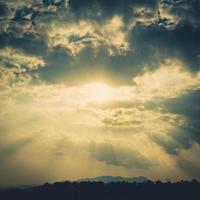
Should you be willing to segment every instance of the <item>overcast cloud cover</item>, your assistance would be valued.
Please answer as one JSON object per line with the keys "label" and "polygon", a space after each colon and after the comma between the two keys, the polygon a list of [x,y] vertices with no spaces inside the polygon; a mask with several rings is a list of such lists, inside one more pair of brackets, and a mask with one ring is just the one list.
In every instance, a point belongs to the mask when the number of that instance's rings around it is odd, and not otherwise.
{"label": "overcast cloud cover", "polygon": [[200,180],[200,82],[200,0],[24,0],[0,0],[0,185],[10,185],[40,183],[47,181],[70,180],[104,175],[137,176],[142,175],[154,180],[158,179],[165,180],[196,179]]}

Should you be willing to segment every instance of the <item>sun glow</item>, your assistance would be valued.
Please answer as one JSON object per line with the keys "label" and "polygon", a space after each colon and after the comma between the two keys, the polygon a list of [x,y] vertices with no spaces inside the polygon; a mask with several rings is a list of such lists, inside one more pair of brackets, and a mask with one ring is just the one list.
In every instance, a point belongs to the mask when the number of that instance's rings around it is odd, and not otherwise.
{"label": "sun glow", "polygon": [[90,84],[85,86],[85,90],[88,100],[100,103],[106,102],[111,100],[113,96],[113,89],[110,87],[102,83],[93,83],[95,84]]}

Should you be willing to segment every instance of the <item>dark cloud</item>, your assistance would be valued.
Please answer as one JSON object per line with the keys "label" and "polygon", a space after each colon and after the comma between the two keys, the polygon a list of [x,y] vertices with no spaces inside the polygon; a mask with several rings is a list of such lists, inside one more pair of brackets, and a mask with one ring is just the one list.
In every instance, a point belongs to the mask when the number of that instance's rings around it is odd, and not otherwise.
{"label": "dark cloud", "polygon": [[10,47],[21,50],[22,51],[27,54],[34,55],[42,56],[46,54],[48,52],[48,48],[45,40],[42,35],[31,33],[26,33],[22,35],[19,36],[15,33],[9,33],[3,32],[0,34],[0,38],[1,44],[0,46],[1,48]]}
{"label": "dark cloud", "polygon": [[[8,28],[0,33],[0,47],[11,46],[14,48],[18,48],[29,54],[44,56],[47,64],[47,68],[42,70],[42,78],[47,81],[54,82],[63,79],[75,80],[74,83],[80,82],[80,76],[84,79],[89,79],[92,72],[94,79],[104,79],[105,74],[119,84],[130,84],[133,76],[143,72],[143,68],[147,66],[152,69],[157,68],[162,60],[171,57],[176,57],[185,62],[187,67],[194,72],[199,71],[200,57],[200,28],[197,23],[192,24],[190,18],[198,20],[199,1],[160,1],[159,13],[158,10],[158,1],[140,0],[118,1],[92,0],[86,1],[74,0],[69,2],[62,0],[58,1],[52,0],[44,0],[40,3],[27,3],[27,5],[17,6],[9,10],[13,13],[13,18],[9,22],[9,18],[5,17],[8,22]],[[125,26],[123,31],[127,33],[130,49],[123,54],[109,55],[107,46],[103,43],[98,47],[98,51],[88,42],[83,42],[89,36],[79,37],[72,35],[69,38],[70,43],[82,42],[86,47],[78,53],[75,57],[67,53],[61,52],[62,46],[52,49],[48,46],[46,32],[36,32],[43,22],[50,24],[55,21],[64,23],[63,19],[70,20],[72,23],[78,20],[86,20],[99,22],[99,29],[106,19],[111,19],[114,15],[122,16]],[[166,16],[162,16],[164,7],[166,12],[173,16],[178,16],[181,20],[175,24]],[[2,12],[4,17],[9,12],[6,3],[1,3]],[[130,24],[134,24],[132,30],[128,28]],[[61,8],[66,8],[65,12],[62,12]],[[59,52],[55,52],[57,48]],[[74,81],[68,81],[69,83]]]}
{"label": "dark cloud", "polygon": [[14,20],[18,21],[19,20],[28,20],[27,16],[31,14],[32,14],[33,10],[31,7],[25,7],[17,10],[13,19]]}
{"label": "dark cloud", "polygon": [[97,160],[103,162],[107,163],[106,164],[118,166],[129,168],[148,168],[152,166],[152,165],[151,161],[148,160],[142,155],[140,153],[126,147],[122,147],[118,146],[118,147],[111,145],[113,144],[105,143],[100,144],[92,143],[91,142],[90,150],[91,152],[91,156]]}
{"label": "dark cloud", "polygon": [[187,132],[183,130],[175,130],[166,133],[167,137],[165,137],[157,135],[156,134],[151,136],[151,139],[165,150],[168,154],[177,155],[179,154],[182,149],[190,149],[193,143],[190,139],[190,136],[188,136],[188,132]]}
{"label": "dark cloud", "polygon": [[112,83],[110,84],[118,85],[122,83],[127,83],[132,84],[132,78],[133,74],[137,74],[138,66],[132,67],[134,62],[131,58],[131,54],[125,55],[121,55],[109,57],[107,49],[104,46],[100,47],[98,52],[95,51],[95,49],[89,46],[84,48],[78,55],[72,56],[70,52],[65,47],[57,46],[51,49],[51,50],[45,58],[47,64],[46,68],[41,69],[41,76],[45,81],[52,82],[58,81],[65,82],[69,84],[77,84],[84,83],[84,81],[106,81],[112,78]]}
{"label": "dark cloud", "polygon": [[171,99],[165,100],[163,102],[149,106],[147,107],[154,109],[157,107],[166,113],[172,113],[180,116],[184,121],[185,122],[180,124],[178,121],[177,124],[173,124],[175,129],[166,133],[168,139],[165,137],[156,136],[152,136],[152,140],[163,147],[166,151],[167,152],[171,154],[177,154],[183,149],[189,149],[193,146],[192,145],[196,143],[200,144],[200,136],[199,131],[200,125],[200,108],[199,104],[200,100],[200,91],[198,90],[192,90],[194,91],[187,92],[187,93]]}
{"label": "dark cloud", "polygon": [[173,98],[169,100],[167,100],[163,103],[166,110],[174,113],[183,115],[189,119],[192,120],[200,120],[200,104],[199,106],[200,98],[200,90],[194,90],[175,98]]}
{"label": "dark cloud", "polygon": [[151,139],[165,150],[168,154],[177,155],[180,149],[180,145],[175,141],[171,139],[167,140],[166,138],[158,136],[151,136]]}
{"label": "dark cloud", "polygon": [[45,41],[43,37],[40,35],[30,33],[26,33],[28,34],[25,34],[21,37],[11,37],[9,41],[9,45],[11,45],[13,47],[21,50],[28,54],[38,55],[40,56],[44,54],[47,50],[48,49]]}
{"label": "dark cloud", "polygon": [[[194,90],[176,98],[169,100],[166,101],[163,105],[163,106],[165,110],[166,111],[181,115],[182,116],[186,119],[186,123],[180,127],[181,129],[182,135],[179,136],[181,137],[185,136],[184,135],[189,139],[193,140],[198,143],[200,143],[200,137],[199,133],[200,123],[200,104],[199,106],[200,98],[200,91],[198,90]],[[185,135],[184,133],[185,131]]]}
{"label": "dark cloud", "polygon": [[[0,160],[2,161],[7,158],[13,154],[14,154],[24,147],[29,144],[34,140],[35,136],[33,136],[29,138],[22,139],[18,141],[13,142],[10,144],[5,145],[6,141],[0,143]],[[2,138],[3,140],[5,139],[3,138]]]}
{"label": "dark cloud", "polygon": [[167,9],[168,12],[173,15],[178,17],[182,24],[183,23],[188,23],[188,22],[194,26],[199,26],[199,21],[200,13],[199,15],[200,5],[200,1],[198,0],[176,0],[168,1],[162,0],[164,1],[161,1],[163,8],[163,9]]}
{"label": "dark cloud", "polygon": [[43,4],[43,5],[48,7],[49,6],[64,7],[66,6],[66,2],[68,1],[64,0],[42,0]]}
{"label": "dark cloud", "polygon": [[70,0],[69,3],[69,7],[75,14],[77,16],[80,18],[91,18],[99,20],[110,18],[115,15],[122,15],[125,19],[129,21],[128,17],[129,18],[134,16],[133,9],[133,7],[144,6],[142,7],[156,8],[157,1],[155,0],[147,1],[149,0],[135,0],[121,1],[109,0],[111,1],[103,0],[91,0],[87,1],[75,0]]}
{"label": "dark cloud", "polygon": [[61,82],[69,77],[70,77],[71,71],[75,69],[72,68],[72,64],[71,62],[73,61],[72,58],[66,48],[61,47],[57,46],[58,47],[54,47],[49,53],[47,50],[47,53],[44,58],[47,62],[46,66],[45,68],[41,68],[38,72],[39,72],[41,78],[46,81],[52,83]]}
{"label": "dark cloud", "polygon": [[200,49],[200,28],[195,28],[188,24],[179,25],[172,29],[169,29],[165,27],[161,27],[156,24],[149,25],[147,26],[143,24],[137,24],[133,30],[131,35],[130,42],[132,46],[136,48],[136,51],[140,52],[141,59],[145,56],[145,60],[149,62],[151,66],[155,67],[157,62],[166,58],[171,57],[175,57],[181,60],[186,63],[186,66],[193,71],[199,71],[199,65],[200,61],[199,57]]}
{"label": "dark cloud", "polygon": [[9,10],[7,6],[5,5],[7,4],[3,4],[1,1],[0,4],[0,19],[2,17],[6,17],[8,14]]}
{"label": "dark cloud", "polygon": [[[129,35],[129,44],[131,45],[131,49],[135,49],[128,52],[124,55],[110,56],[106,54],[101,51],[96,55],[92,59],[92,51],[89,55],[90,59],[87,53],[87,62],[95,60],[96,63],[101,63],[103,59],[103,64],[97,67],[101,68],[105,65],[110,74],[114,74],[120,82],[129,83],[131,82],[131,77],[143,71],[143,66],[148,66],[153,69],[157,67],[161,61],[167,58],[176,57],[185,62],[188,69],[194,71],[194,72],[199,70],[200,58],[200,39],[199,35],[200,31],[199,27],[195,27],[190,23],[184,20],[184,24],[183,22],[171,28],[168,27],[168,18],[154,19],[156,20],[149,24],[147,24],[144,22],[138,22]],[[121,10],[125,8],[139,5],[143,6],[146,4],[151,7],[155,7],[155,2],[151,1],[145,1],[139,2],[135,1],[129,4],[121,2],[117,3],[116,1],[107,3],[103,1],[98,1],[94,3],[90,2],[79,2],[73,1],[68,3],[70,7],[76,14],[82,12],[87,14],[89,12],[83,12],[88,9],[90,10],[91,6],[98,5],[100,6],[101,10],[106,11],[108,7],[109,14],[116,13],[125,14],[119,10]],[[79,54],[80,63],[84,63],[85,55],[82,51],[80,55]],[[94,63],[89,63],[83,66],[94,66]],[[195,3],[193,4],[189,6],[191,7],[195,6]],[[110,16],[105,14],[108,17],[112,17]],[[97,21],[100,19],[96,19]],[[85,68],[87,71],[87,67]]]}
{"label": "dark cloud", "polygon": [[178,163],[181,169],[182,170],[192,179],[199,179],[200,177],[200,163],[199,165],[198,160],[198,158],[195,163],[195,161],[191,161],[187,159],[180,159]]}

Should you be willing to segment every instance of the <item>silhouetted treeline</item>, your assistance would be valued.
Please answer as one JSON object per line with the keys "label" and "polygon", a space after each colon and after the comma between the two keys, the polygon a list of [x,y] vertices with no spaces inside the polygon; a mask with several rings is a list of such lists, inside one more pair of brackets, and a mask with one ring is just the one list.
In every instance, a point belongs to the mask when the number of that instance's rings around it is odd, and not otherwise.
{"label": "silhouetted treeline", "polygon": [[0,191],[0,199],[3,200],[41,200],[113,200],[176,200],[181,200],[185,199],[190,200],[200,200],[200,183],[196,181],[190,181],[192,182],[184,181],[174,183],[166,182],[168,183],[157,182],[155,183],[150,181],[145,183],[127,183],[123,182],[119,183],[111,183],[105,184],[101,182],[59,182],[52,184],[47,183],[41,186],[31,188],[27,189],[9,189]]}

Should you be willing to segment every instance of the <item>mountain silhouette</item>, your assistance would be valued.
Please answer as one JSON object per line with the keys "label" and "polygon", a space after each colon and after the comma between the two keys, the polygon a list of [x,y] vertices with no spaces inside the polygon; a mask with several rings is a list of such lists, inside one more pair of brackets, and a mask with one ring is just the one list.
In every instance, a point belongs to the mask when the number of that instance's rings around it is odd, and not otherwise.
{"label": "mountain silhouette", "polygon": [[147,182],[150,180],[147,178],[142,176],[127,178],[129,177],[113,176],[100,176],[98,177],[91,178],[81,179],[77,180],[77,182],[97,182],[110,183],[115,182],[113,183],[119,182],[136,183],[140,183]]}

